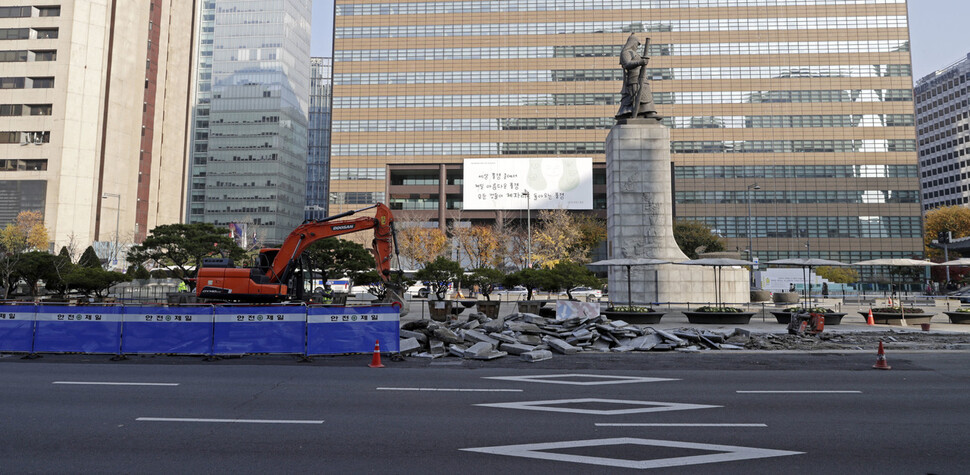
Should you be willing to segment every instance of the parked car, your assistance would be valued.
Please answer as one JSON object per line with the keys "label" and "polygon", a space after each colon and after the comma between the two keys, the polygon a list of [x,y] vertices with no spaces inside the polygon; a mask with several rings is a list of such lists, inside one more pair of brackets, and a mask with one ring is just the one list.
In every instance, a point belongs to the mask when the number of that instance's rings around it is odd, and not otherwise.
{"label": "parked car", "polygon": [[[573,298],[585,298],[592,297],[597,299],[602,297],[602,291],[598,289],[595,289],[587,287],[576,287],[569,291]],[[568,294],[564,291],[559,294],[562,297],[566,297]]]}
{"label": "parked car", "polygon": [[970,288],[965,288],[950,293],[946,295],[950,298],[959,300],[962,304],[966,304],[970,303]]}
{"label": "parked car", "polygon": [[511,289],[504,289],[498,290],[492,293],[500,298],[505,299],[517,299],[526,297],[529,291],[523,286],[516,286]]}

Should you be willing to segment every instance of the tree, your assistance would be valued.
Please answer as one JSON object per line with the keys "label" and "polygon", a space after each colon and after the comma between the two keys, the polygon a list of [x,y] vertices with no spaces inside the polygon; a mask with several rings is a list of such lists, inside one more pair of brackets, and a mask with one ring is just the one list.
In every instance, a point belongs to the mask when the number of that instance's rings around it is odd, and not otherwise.
{"label": "tree", "polygon": [[188,279],[195,276],[203,258],[215,255],[236,259],[244,259],[245,251],[237,245],[225,230],[208,223],[193,223],[191,224],[176,224],[162,225],[154,228],[142,244],[131,248],[128,253],[128,261],[138,263],[150,261],[160,266],[174,265],[179,269],[178,276],[193,289],[195,282]]}
{"label": "tree", "polygon": [[9,224],[0,231],[0,284],[3,288],[3,298],[8,297],[10,288],[14,286],[19,279],[17,275],[21,257],[24,253],[33,249],[46,249],[49,238],[49,233],[43,225],[43,215],[38,211],[21,211],[17,216],[14,222]]}
{"label": "tree", "polygon": [[486,300],[490,300],[490,294],[494,291],[495,287],[501,283],[505,277],[504,273],[496,269],[488,267],[479,267],[472,270],[470,275],[465,279],[469,287],[477,286],[480,292],[485,296]]}
{"label": "tree", "polygon": [[93,293],[97,298],[103,298],[108,290],[114,285],[121,282],[129,281],[131,278],[122,273],[105,270],[99,267],[90,267],[76,266],[66,277],[66,283],[70,288],[79,292],[88,297]]}
{"label": "tree", "polygon": [[101,260],[92,246],[88,246],[85,250],[81,256],[78,261],[78,265],[82,267],[89,268],[102,268],[102,262]]}
{"label": "tree", "polygon": [[591,271],[582,265],[566,260],[560,260],[549,272],[549,276],[554,287],[547,290],[555,290],[564,289],[567,293],[567,297],[572,301],[571,289],[578,286],[586,286],[596,288],[601,287],[602,283]]}
{"label": "tree", "polygon": [[441,256],[439,256],[433,261],[425,265],[426,266],[416,272],[415,278],[421,281],[428,282],[432,290],[439,299],[444,299],[450,284],[456,282],[461,278],[463,271],[459,263]]}
{"label": "tree", "polygon": [[506,276],[502,284],[507,287],[522,286],[527,289],[527,300],[532,300],[535,290],[541,288],[549,288],[556,285],[553,279],[550,277],[548,269],[535,269],[525,268]]}
{"label": "tree", "polygon": [[[675,240],[682,251],[691,259],[697,259],[700,252],[717,252],[725,250],[723,241],[719,236],[715,235],[709,227],[701,222],[689,220],[675,220],[673,227],[673,232]],[[701,251],[697,250],[703,247]]]}
{"label": "tree", "polygon": [[418,266],[425,266],[441,255],[447,246],[449,240],[446,234],[437,227],[430,228],[417,226],[411,226],[402,229],[396,233],[400,253],[411,262]]}
{"label": "tree", "polygon": [[357,243],[337,238],[326,238],[313,243],[304,251],[304,255],[309,263],[310,270],[319,271],[324,281],[330,278],[336,278],[346,275],[354,282],[360,274],[376,269],[373,253]]}
{"label": "tree", "polygon": [[[933,240],[937,240],[941,232],[949,231],[952,235],[952,239],[970,236],[970,208],[959,206],[950,206],[935,209],[927,212],[924,221],[924,241],[925,251],[928,258],[940,260],[944,255],[944,250],[930,247]],[[951,251],[950,258],[956,258]]]}
{"label": "tree", "polygon": [[58,279],[54,270],[56,266],[56,256],[43,251],[29,251],[21,255],[16,267],[16,275],[27,284],[29,295],[33,297],[38,295],[38,283],[42,280],[48,281]]}
{"label": "tree", "polygon": [[563,259],[582,263],[589,262],[589,252],[605,235],[605,228],[601,222],[579,217],[575,214],[563,209],[555,210],[540,210],[539,215],[539,224],[533,230],[533,261],[543,267],[551,267]]}
{"label": "tree", "polygon": [[845,284],[857,282],[859,279],[859,274],[856,270],[849,267],[839,267],[824,266],[816,268],[816,274],[821,277],[829,281],[836,283],[845,283]]}
{"label": "tree", "polygon": [[473,226],[468,228],[457,228],[452,231],[460,246],[463,253],[467,258],[472,268],[479,268],[498,265],[501,254],[499,253],[500,247],[500,239],[499,235],[495,233],[494,228],[483,226]]}

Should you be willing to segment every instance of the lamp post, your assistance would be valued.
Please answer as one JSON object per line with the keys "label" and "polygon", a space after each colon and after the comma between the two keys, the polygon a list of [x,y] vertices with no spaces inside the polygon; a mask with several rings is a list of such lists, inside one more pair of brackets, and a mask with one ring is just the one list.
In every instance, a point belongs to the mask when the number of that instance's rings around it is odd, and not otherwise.
{"label": "lamp post", "polygon": [[528,248],[528,252],[527,267],[532,269],[532,247],[531,224],[531,193],[527,190],[521,194],[527,198],[527,230]]}
{"label": "lamp post", "polygon": [[[752,231],[751,233],[752,228],[751,197],[752,190],[759,190],[762,188],[756,183],[752,184],[747,186],[746,192],[747,210],[748,215],[747,218],[746,232],[748,239],[748,259],[753,261],[754,255],[753,257]],[[752,268],[751,281],[749,284],[753,286],[754,278],[753,270]]]}
{"label": "lamp post", "polygon": [[116,229],[114,247],[114,258],[117,262],[119,250],[118,248],[119,238],[120,209],[120,194],[112,193],[102,193],[102,199],[106,199],[110,197],[113,197],[117,199],[116,216]]}

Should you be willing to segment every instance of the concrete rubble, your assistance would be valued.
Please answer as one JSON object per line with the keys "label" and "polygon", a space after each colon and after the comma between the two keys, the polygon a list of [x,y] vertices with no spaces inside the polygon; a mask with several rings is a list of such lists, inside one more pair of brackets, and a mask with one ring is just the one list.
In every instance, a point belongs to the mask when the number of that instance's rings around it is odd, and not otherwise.
{"label": "concrete rubble", "polygon": [[518,356],[524,361],[534,362],[551,359],[555,354],[568,355],[583,353],[666,351],[738,350],[746,348],[751,337],[748,332],[737,331],[729,335],[694,329],[667,331],[633,325],[621,320],[610,320],[604,316],[577,318],[561,321],[529,313],[515,313],[494,320],[481,313],[471,313],[467,321],[440,322],[429,320],[420,320],[403,323],[401,331],[401,353],[426,358],[436,358],[448,355],[466,359],[489,360],[509,355]]}

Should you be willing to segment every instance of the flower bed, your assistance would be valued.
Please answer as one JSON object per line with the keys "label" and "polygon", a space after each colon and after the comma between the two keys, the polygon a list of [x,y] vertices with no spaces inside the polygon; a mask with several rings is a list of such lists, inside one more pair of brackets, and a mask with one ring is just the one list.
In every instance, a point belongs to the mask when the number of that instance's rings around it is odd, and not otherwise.
{"label": "flower bed", "polygon": [[664,313],[649,307],[633,306],[612,306],[600,312],[611,320],[622,320],[634,324],[652,324],[659,323]]}
{"label": "flower bed", "polygon": [[707,306],[700,307],[693,311],[685,311],[684,313],[690,323],[697,324],[748,324],[755,312],[746,312],[739,308],[733,307],[722,307]]}
{"label": "flower bed", "polygon": [[792,314],[799,313],[815,313],[824,315],[826,325],[840,325],[842,318],[847,314],[836,312],[830,308],[822,307],[789,307],[781,311],[771,311],[778,323],[786,324],[790,323]]}
{"label": "flower bed", "polygon": [[[872,312],[874,323],[880,324],[897,325],[902,325],[904,319],[907,324],[916,324],[929,323],[934,314],[930,313],[925,313],[924,309],[913,307],[908,307],[904,308],[898,307],[884,307],[882,308],[873,308]],[[868,316],[869,311],[861,311],[859,312],[864,318]]]}
{"label": "flower bed", "polygon": [[949,318],[951,323],[958,324],[970,324],[970,307],[966,308],[959,308],[954,311],[950,312],[944,312]]}

